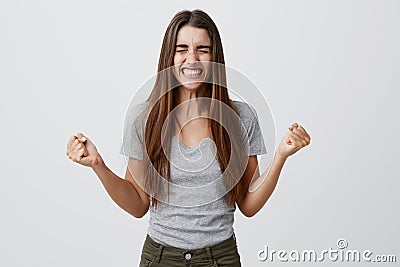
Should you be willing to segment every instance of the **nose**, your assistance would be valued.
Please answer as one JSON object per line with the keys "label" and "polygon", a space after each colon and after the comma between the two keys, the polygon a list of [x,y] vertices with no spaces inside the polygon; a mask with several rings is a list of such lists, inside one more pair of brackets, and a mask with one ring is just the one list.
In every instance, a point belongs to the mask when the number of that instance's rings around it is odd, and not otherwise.
{"label": "nose", "polygon": [[189,63],[199,61],[198,54],[196,52],[192,51],[188,51],[186,54],[186,56],[185,61]]}

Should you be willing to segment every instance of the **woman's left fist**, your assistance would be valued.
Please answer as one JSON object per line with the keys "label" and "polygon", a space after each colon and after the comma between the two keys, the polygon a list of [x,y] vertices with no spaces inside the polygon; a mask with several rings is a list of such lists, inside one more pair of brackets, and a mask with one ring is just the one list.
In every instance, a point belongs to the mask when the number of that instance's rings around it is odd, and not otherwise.
{"label": "woman's left fist", "polygon": [[279,145],[277,153],[281,156],[286,158],[298,151],[300,149],[310,144],[310,140],[311,140],[310,136],[305,130],[302,126],[297,123],[293,123]]}

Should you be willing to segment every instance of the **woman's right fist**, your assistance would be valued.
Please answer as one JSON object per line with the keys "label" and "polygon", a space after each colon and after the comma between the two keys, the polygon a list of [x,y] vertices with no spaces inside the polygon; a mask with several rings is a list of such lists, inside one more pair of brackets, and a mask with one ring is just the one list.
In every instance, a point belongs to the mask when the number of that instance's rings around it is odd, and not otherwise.
{"label": "woman's right fist", "polygon": [[67,145],[66,155],[73,161],[85,166],[91,167],[102,162],[102,159],[97,150],[94,144],[86,137],[82,133],[78,133],[71,137]]}

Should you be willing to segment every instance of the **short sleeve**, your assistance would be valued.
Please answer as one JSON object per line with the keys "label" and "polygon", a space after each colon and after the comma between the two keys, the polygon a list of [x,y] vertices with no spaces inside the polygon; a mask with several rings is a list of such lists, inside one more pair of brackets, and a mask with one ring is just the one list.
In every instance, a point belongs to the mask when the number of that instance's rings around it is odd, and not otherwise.
{"label": "short sleeve", "polygon": [[144,126],[143,120],[140,120],[141,116],[139,116],[143,108],[143,104],[135,105],[129,108],[125,118],[124,124],[123,137],[122,143],[120,149],[120,154],[133,158],[140,160],[143,160],[143,132]]}
{"label": "short sleeve", "polygon": [[267,150],[265,145],[256,110],[249,104],[243,102],[237,101],[232,101],[235,103],[239,113],[240,118],[245,127],[249,144],[248,152],[248,156],[255,155],[267,154]]}

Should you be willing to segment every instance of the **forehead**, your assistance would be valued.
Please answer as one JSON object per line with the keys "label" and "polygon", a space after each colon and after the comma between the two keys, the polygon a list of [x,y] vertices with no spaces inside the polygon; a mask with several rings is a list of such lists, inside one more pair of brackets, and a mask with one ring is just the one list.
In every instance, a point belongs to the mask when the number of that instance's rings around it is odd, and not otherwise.
{"label": "forehead", "polygon": [[184,25],[179,31],[177,35],[177,44],[184,44],[191,45],[189,44],[198,45],[200,44],[205,45],[211,45],[211,41],[210,38],[206,29],[198,28],[188,25]]}

